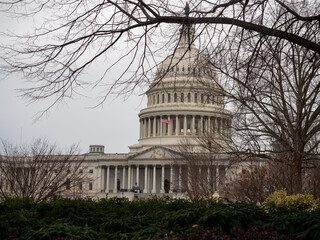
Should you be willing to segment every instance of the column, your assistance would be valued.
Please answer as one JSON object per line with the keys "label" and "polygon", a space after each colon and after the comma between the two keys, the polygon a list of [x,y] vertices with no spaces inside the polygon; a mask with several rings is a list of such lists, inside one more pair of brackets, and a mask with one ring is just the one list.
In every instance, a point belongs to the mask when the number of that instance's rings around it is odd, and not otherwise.
{"label": "column", "polygon": [[105,192],[108,193],[109,193],[109,182],[110,170],[110,166],[107,166],[107,176],[106,187]]}
{"label": "column", "polygon": [[160,193],[165,193],[164,184],[165,170],[165,165],[162,165],[162,169],[161,182],[161,188]]}
{"label": "column", "polygon": [[171,136],[172,132],[172,124],[170,119],[170,115],[168,115],[168,119],[170,123],[168,125],[168,136]]}
{"label": "column", "polygon": [[161,122],[159,117],[159,120],[157,117],[156,121],[158,122],[157,133],[158,131],[158,136],[161,136],[160,129]]}
{"label": "column", "polygon": [[144,118],[144,138],[148,137],[148,131],[147,133],[148,128],[147,123],[147,118]]}
{"label": "column", "polygon": [[136,182],[139,187],[139,165],[137,165],[136,168]]}
{"label": "column", "polygon": [[159,123],[160,127],[159,125],[160,130],[159,128],[160,136],[164,135],[163,134],[163,124],[161,120],[162,116],[160,116]]}
{"label": "column", "polygon": [[114,181],[114,188],[113,193],[117,193],[117,178],[118,166],[115,166],[115,170]]}
{"label": "column", "polygon": [[154,116],[153,121],[153,136],[156,136],[156,116]]}
{"label": "column", "polygon": [[204,129],[203,127],[205,133],[206,132],[208,131],[207,126],[207,119],[205,116],[203,120],[204,124]]}
{"label": "column", "polygon": [[102,171],[102,167],[98,166],[97,168],[96,166],[96,171],[97,175],[96,173],[95,187],[98,192],[101,192],[102,186],[103,186],[102,181],[103,177],[102,179],[103,176]]}
{"label": "column", "polygon": [[173,165],[170,165],[170,188],[169,192],[172,193],[173,193],[173,182],[174,184],[173,175]]}
{"label": "column", "polygon": [[191,134],[195,134],[195,115],[192,115],[191,131]]}
{"label": "column", "polygon": [[177,114],[176,117],[176,127],[175,125],[176,129],[176,137],[179,133],[179,128],[178,130],[179,122],[179,118]]}
{"label": "column", "polygon": [[153,165],[153,184],[152,193],[156,193],[156,165]]}
{"label": "column", "polygon": [[142,135],[143,126],[142,119],[140,119],[140,140],[143,136]]}
{"label": "column", "polygon": [[148,137],[152,136],[151,135],[151,119],[152,118],[148,117]]}
{"label": "column", "polygon": [[144,175],[145,173],[144,180],[144,188],[143,192],[146,193],[148,192],[148,178],[147,177],[148,173],[147,175],[148,169],[148,165],[145,165],[144,171],[145,169]]}
{"label": "column", "polygon": [[215,136],[219,136],[219,131],[218,133],[219,129],[218,122],[218,117],[215,117]]}
{"label": "column", "polygon": [[129,164],[128,169],[128,191],[132,190],[131,189],[131,167]]}
{"label": "column", "polygon": [[125,178],[126,166],[123,166],[123,174],[122,178],[123,176],[122,183],[122,189],[125,189]]}
{"label": "column", "polygon": [[177,135],[180,135],[181,134],[180,127],[180,122],[179,115],[177,115]]}
{"label": "column", "polygon": [[183,127],[184,135],[187,135],[187,115],[184,115],[184,126]]}

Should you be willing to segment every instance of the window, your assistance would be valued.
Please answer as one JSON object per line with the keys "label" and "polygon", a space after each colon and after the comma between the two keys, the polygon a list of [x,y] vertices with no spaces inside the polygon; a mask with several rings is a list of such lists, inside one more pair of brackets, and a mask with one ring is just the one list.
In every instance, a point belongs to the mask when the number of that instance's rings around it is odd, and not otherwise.
{"label": "window", "polygon": [[171,72],[174,72],[174,67],[172,67],[171,70]]}
{"label": "window", "polygon": [[179,72],[179,67],[177,65],[176,71]]}
{"label": "window", "polygon": [[93,169],[91,169],[90,168],[89,173],[93,173]]}
{"label": "window", "polygon": [[214,104],[215,103],[214,96],[212,96],[212,104]]}
{"label": "window", "polygon": [[159,104],[159,93],[157,96],[157,104]]}
{"label": "window", "polygon": [[184,102],[184,93],[181,93],[181,102]]}
{"label": "window", "polygon": [[89,184],[89,190],[92,190],[93,189],[93,185],[91,181]]}
{"label": "window", "polygon": [[80,169],[79,172],[81,175],[83,173],[83,169]]}
{"label": "window", "polygon": [[79,190],[82,190],[82,182],[80,182],[79,185]]}
{"label": "window", "polygon": [[201,103],[205,102],[204,101],[204,96],[205,95],[201,94]]}
{"label": "window", "polygon": [[169,104],[171,100],[171,96],[169,92],[168,94],[168,102]]}
{"label": "window", "polygon": [[65,186],[66,184],[66,190],[70,190],[70,179],[67,179],[66,182]]}
{"label": "window", "polygon": [[177,93],[174,93],[174,102],[177,102]]}
{"label": "window", "polygon": [[165,97],[164,93],[163,95],[162,93],[162,103],[164,103]]}
{"label": "window", "polygon": [[153,104],[155,104],[155,96],[153,96]]}
{"label": "window", "polygon": [[197,93],[195,93],[194,96],[194,102],[197,103]]}
{"label": "window", "polygon": [[211,96],[207,95],[207,104],[211,103],[210,102],[210,97]]}
{"label": "window", "polygon": [[189,92],[187,96],[188,102],[191,102],[191,94]]}
{"label": "window", "polygon": [[184,67],[182,67],[182,72],[184,72]]}

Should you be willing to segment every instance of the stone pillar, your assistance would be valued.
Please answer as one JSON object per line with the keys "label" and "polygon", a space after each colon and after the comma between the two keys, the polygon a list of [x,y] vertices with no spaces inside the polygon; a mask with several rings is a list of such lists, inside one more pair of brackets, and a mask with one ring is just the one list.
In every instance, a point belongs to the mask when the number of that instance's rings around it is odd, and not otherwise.
{"label": "stone pillar", "polygon": [[110,170],[110,166],[107,166],[107,172],[106,187],[105,192],[108,193],[109,193],[109,182]]}
{"label": "stone pillar", "polygon": [[136,168],[136,182],[139,187],[139,165],[137,165]]}
{"label": "stone pillar", "polygon": [[164,135],[163,134],[163,124],[161,120],[162,116],[160,116],[159,123],[160,127],[159,125],[160,128],[159,133],[160,131],[160,136]]}
{"label": "stone pillar", "polygon": [[153,136],[156,136],[156,116],[154,116],[153,123]]}
{"label": "stone pillar", "polygon": [[143,124],[142,119],[140,119],[140,140],[143,136],[142,134]]}
{"label": "stone pillar", "polygon": [[148,129],[147,122],[147,118],[144,118],[144,138],[147,138],[148,136]]}
{"label": "stone pillar", "polygon": [[204,132],[207,132],[208,131],[207,126],[207,117],[204,117],[203,120],[204,128],[203,126]]}
{"label": "stone pillar", "polygon": [[172,193],[173,193],[173,182],[174,184],[173,175],[173,165],[170,165],[170,188],[169,192]]}
{"label": "stone pillar", "polygon": [[218,121],[218,117],[215,117],[215,136],[219,136],[219,130]]}
{"label": "stone pillar", "polygon": [[160,193],[165,193],[164,184],[165,170],[165,165],[162,165],[162,169],[161,182],[161,188]]}
{"label": "stone pillar", "polygon": [[180,127],[177,126],[181,125],[179,123],[179,118],[177,114],[176,117],[176,127],[175,125],[176,129],[176,136],[179,135],[180,128],[179,130]]}
{"label": "stone pillar", "polygon": [[191,129],[191,134],[195,134],[195,115],[192,115]]}
{"label": "stone pillar", "polygon": [[128,169],[128,191],[132,190],[131,189],[131,167],[129,164]]}
{"label": "stone pillar", "polygon": [[170,115],[168,115],[168,119],[170,123],[168,125],[168,136],[171,136],[172,132],[172,124],[170,119]]}
{"label": "stone pillar", "polygon": [[102,192],[101,191],[103,185],[102,184],[102,178],[103,176],[102,171],[102,167],[98,166],[97,168],[96,166],[96,177],[95,184],[95,188],[98,192]]}
{"label": "stone pillar", "polygon": [[148,177],[147,179],[148,173],[148,165],[145,165],[144,171],[145,169],[144,175],[145,173],[144,180],[144,188],[143,192],[146,193],[148,192]]}
{"label": "stone pillar", "polygon": [[115,170],[114,181],[114,188],[113,193],[117,193],[117,178],[118,166],[115,166]]}
{"label": "stone pillar", "polygon": [[148,137],[151,137],[151,119],[152,118],[148,117]]}
{"label": "stone pillar", "polygon": [[122,189],[125,189],[125,177],[126,173],[125,175],[126,171],[126,166],[123,166],[123,174],[122,179],[123,177],[122,182],[123,182],[122,185]]}
{"label": "stone pillar", "polygon": [[153,184],[152,193],[156,193],[156,165],[153,165]]}
{"label": "stone pillar", "polygon": [[183,127],[184,135],[187,135],[187,115],[184,115],[184,126]]}

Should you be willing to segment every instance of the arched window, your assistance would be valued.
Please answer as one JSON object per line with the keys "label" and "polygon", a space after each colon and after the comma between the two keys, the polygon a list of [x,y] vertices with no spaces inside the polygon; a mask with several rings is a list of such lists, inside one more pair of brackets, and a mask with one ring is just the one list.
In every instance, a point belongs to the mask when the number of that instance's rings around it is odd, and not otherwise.
{"label": "arched window", "polygon": [[211,96],[207,95],[207,104],[211,103],[210,102],[210,97]]}
{"label": "arched window", "polygon": [[197,103],[197,93],[195,93],[194,96],[194,102]]}
{"label": "arched window", "polygon": [[159,93],[157,96],[157,104],[159,104]]}
{"label": "arched window", "polygon": [[184,102],[184,93],[181,93],[181,102]]}
{"label": "arched window", "polygon": [[204,103],[204,96],[205,95],[201,94],[201,103]]}
{"label": "arched window", "polygon": [[174,93],[174,102],[177,102],[177,93]]}
{"label": "arched window", "polygon": [[182,72],[184,72],[184,65],[182,68]]}
{"label": "arched window", "polygon": [[171,101],[171,96],[169,92],[168,94],[168,103],[172,102]]}
{"label": "arched window", "polygon": [[214,104],[215,103],[214,96],[212,96],[212,104]]}
{"label": "arched window", "polygon": [[165,99],[165,95],[163,93],[162,95],[162,103],[164,103]]}
{"label": "arched window", "polygon": [[188,102],[191,102],[191,94],[189,92],[187,96]]}

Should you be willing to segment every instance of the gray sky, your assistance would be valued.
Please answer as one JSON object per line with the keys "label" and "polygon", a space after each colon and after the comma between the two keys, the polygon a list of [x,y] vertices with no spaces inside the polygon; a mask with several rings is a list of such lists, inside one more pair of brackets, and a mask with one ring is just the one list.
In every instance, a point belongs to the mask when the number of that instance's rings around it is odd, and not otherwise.
{"label": "gray sky", "polygon": [[[140,110],[146,106],[146,98],[139,96],[132,96],[124,102],[120,99],[108,98],[103,107],[92,108],[97,102],[92,98],[81,98],[79,97],[75,100],[70,99],[63,104],[56,106],[46,115],[39,120],[35,122],[35,115],[48,106],[46,102],[41,102],[29,105],[26,100],[19,97],[20,93],[14,90],[24,85],[23,80],[20,76],[12,76],[5,80],[0,80],[0,138],[7,140],[15,144],[27,143],[34,139],[39,137],[48,139],[52,143],[57,143],[62,149],[67,147],[74,143],[79,143],[81,153],[87,152],[90,144],[100,144],[105,145],[105,152],[128,152],[128,146],[137,143],[139,135],[139,121],[138,114]],[[15,32],[27,28],[25,22],[21,20],[7,18],[4,13],[0,13],[0,31],[2,32],[12,28]],[[91,68],[88,77],[95,72],[95,68]],[[2,42],[5,40],[2,35],[0,41]]]}

